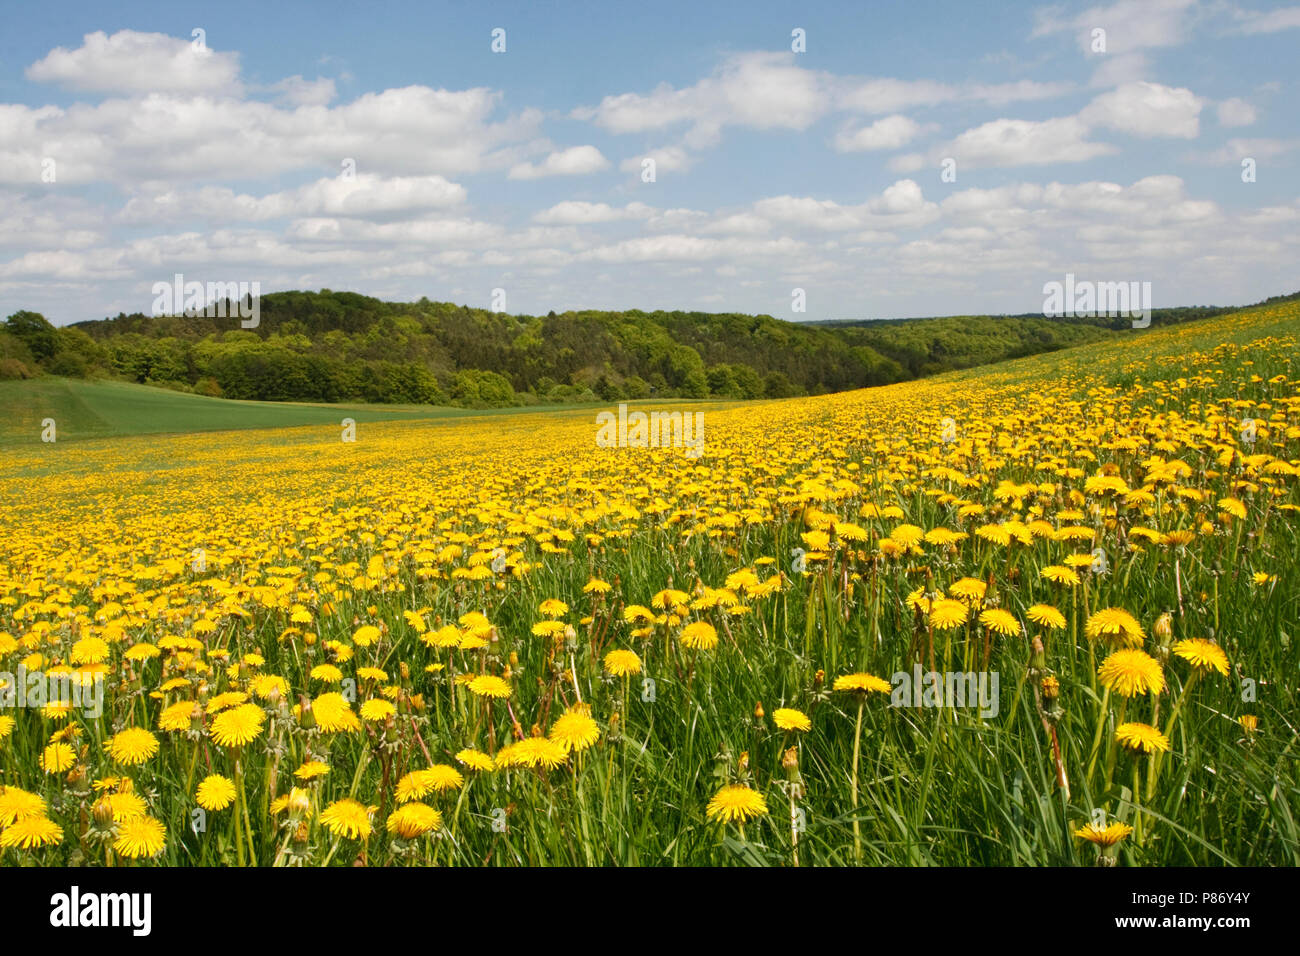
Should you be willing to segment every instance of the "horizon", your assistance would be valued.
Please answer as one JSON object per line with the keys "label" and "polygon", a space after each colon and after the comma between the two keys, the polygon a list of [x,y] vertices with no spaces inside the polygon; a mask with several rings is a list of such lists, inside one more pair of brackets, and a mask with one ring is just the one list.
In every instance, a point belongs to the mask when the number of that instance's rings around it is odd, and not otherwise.
{"label": "horizon", "polygon": [[[502,309],[500,313],[522,318],[537,318],[552,314],[595,312],[626,313],[636,311],[650,314],[679,312],[712,316],[723,315],[742,315],[786,321],[802,325],[842,323],[898,322],[936,320],[954,318],[1038,318],[1068,320],[1077,316],[1045,314],[1041,311],[1019,312],[955,313],[940,315],[924,315],[857,317],[833,317],[817,319],[788,318],[772,314],[703,309],[646,309],[637,307],[605,309],[577,307],[561,311],[553,309],[537,312],[514,312]],[[450,305],[461,308],[495,311],[490,308],[452,300],[435,299],[427,296],[411,300],[389,300],[351,290],[323,287],[316,289],[293,289],[279,290],[264,295],[295,294],[352,293],[372,298],[390,305],[418,305],[423,300],[435,305]],[[1200,308],[1236,311],[1256,307],[1271,299],[1300,295],[1297,291],[1240,303],[1184,303],[1154,307],[1155,312]],[[134,312],[73,321],[66,325],[75,325],[112,321],[123,316],[169,317],[173,318],[185,316],[184,312],[151,313],[145,309]],[[229,306],[227,316],[236,316],[235,300],[225,300]]]}

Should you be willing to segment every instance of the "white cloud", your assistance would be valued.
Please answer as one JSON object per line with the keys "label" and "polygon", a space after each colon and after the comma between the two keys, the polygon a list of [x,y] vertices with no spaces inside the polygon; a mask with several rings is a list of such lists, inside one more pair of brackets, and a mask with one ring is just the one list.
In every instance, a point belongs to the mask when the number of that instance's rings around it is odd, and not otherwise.
{"label": "white cloud", "polygon": [[906,116],[900,115],[892,115],[876,121],[868,126],[857,128],[844,128],[835,137],[833,145],[837,152],[850,152],[898,149],[910,142],[921,130],[921,126]]}
{"label": "white cloud", "polygon": [[1196,0],[1121,0],[1115,3],[1091,7],[1073,16],[1064,15],[1061,7],[1051,7],[1038,12],[1032,38],[1064,32],[1073,35],[1082,51],[1092,53],[1093,31],[1099,28],[1105,30],[1106,48],[1103,56],[1128,53],[1144,49],[1179,46],[1187,41],[1190,16],[1195,12]]}
{"label": "white cloud", "polygon": [[310,218],[293,221],[285,232],[286,237],[311,242],[329,242],[333,243],[364,242],[428,245],[475,242],[496,238],[503,232],[501,226],[465,219],[439,219],[417,220],[387,223],[376,223],[353,219],[329,218]]}
{"label": "white cloud", "polygon": [[1237,32],[1248,35],[1267,34],[1300,27],[1300,6],[1292,6],[1265,12],[1234,10],[1234,15],[1238,20]]}
{"label": "white cloud", "polygon": [[702,147],[722,126],[735,125],[759,129],[805,129],[825,112],[831,103],[825,75],[795,65],[794,53],[750,52],[729,57],[714,73],[690,87],[676,89],[665,83],[648,94],[627,93],[605,97],[597,106],[573,110],[574,118],[589,120],[613,133],[626,133],[656,130],[687,122],[696,124]]}
{"label": "white cloud", "polygon": [[292,106],[325,106],[334,100],[336,93],[335,80],[328,78],[319,78],[309,82],[300,75],[294,75],[271,85],[270,89],[278,94],[281,101]]}
{"label": "white cloud", "polygon": [[508,178],[523,180],[565,175],[585,175],[608,168],[609,163],[596,147],[589,145],[582,145],[551,153],[539,164],[528,162],[519,163],[510,169]]}
{"label": "white cloud", "polygon": [[1096,97],[1078,116],[1087,126],[1100,126],[1145,138],[1160,137],[1195,138],[1199,131],[1199,114],[1204,102],[1186,88],[1173,88],[1150,82],[1133,82]]}
{"label": "white cloud", "polygon": [[830,232],[864,229],[879,230],[922,225],[938,218],[939,206],[925,200],[920,186],[914,180],[902,179],[884,189],[881,194],[857,205],[843,205],[831,200],[820,200],[809,197],[781,196],[762,199],[752,204],[754,214],[771,222],[794,228]]}
{"label": "white cloud", "polygon": [[557,225],[584,225],[618,221],[648,219],[654,214],[653,208],[643,203],[633,202],[621,208],[606,204],[572,200],[559,203],[537,213],[532,218],[535,223]]}
{"label": "white cloud", "polygon": [[1228,127],[1238,127],[1252,125],[1257,121],[1257,111],[1250,103],[1238,98],[1230,98],[1219,103],[1217,107],[1217,117],[1220,125]]}
{"label": "white cloud", "polygon": [[701,231],[710,234],[739,235],[762,235],[768,233],[772,230],[772,224],[762,217],[751,213],[738,213],[721,217],[703,227]]}
{"label": "white cloud", "polygon": [[789,237],[772,240],[763,240],[740,238],[709,238],[681,235],[664,235],[636,238],[594,248],[581,254],[578,258],[582,260],[609,263],[621,263],[677,261],[695,262],[723,258],[742,260],[750,258],[777,258],[795,255],[802,251],[803,244]]}
{"label": "white cloud", "polygon": [[501,94],[484,88],[455,91],[415,86],[364,94],[346,105],[283,107],[259,101],[155,93],[136,98],[113,98],[94,105],[77,104],[67,108],[0,105],[0,182],[28,183],[39,180],[41,158],[52,157],[58,162],[59,182],[109,181],[135,189],[159,183],[246,179],[301,170],[339,170],[344,159],[357,159],[359,172],[386,175],[444,175],[504,168],[523,159],[523,144],[535,137],[541,122],[541,112],[530,109],[494,122]]}
{"label": "white cloud", "polygon": [[1246,158],[1252,158],[1257,161],[1276,158],[1300,148],[1300,139],[1262,138],[1234,138],[1229,140],[1221,147],[1213,152],[1192,154],[1190,160],[1216,165],[1235,164]]}
{"label": "white cloud", "polygon": [[1005,167],[1075,163],[1119,152],[1116,146],[1091,139],[1094,129],[1111,129],[1145,138],[1156,137],[1194,138],[1198,133],[1202,100],[1187,89],[1137,81],[1097,96],[1076,115],[1038,121],[1002,118],[972,128],[922,154],[916,153],[895,157],[888,167],[897,172],[913,172],[951,157],[957,160],[958,168]]}
{"label": "white cloud", "polygon": [[638,173],[642,172],[644,160],[651,157],[655,162],[656,178],[659,172],[680,172],[689,169],[693,162],[692,158],[683,147],[675,146],[647,150],[644,154],[627,158],[619,164],[620,171]]}
{"label": "white cloud", "polygon": [[135,94],[154,92],[193,93],[237,93],[239,89],[239,58],[237,53],[215,51],[207,47],[196,49],[193,42],[161,34],[122,30],[110,36],[101,31],[84,35],[82,46],[72,50],[59,46],[26,69],[26,77],[33,82],[54,84],[76,91]]}
{"label": "white cloud", "polygon": [[1115,146],[1088,141],[1089,124],[1074,116],[1038,121],[1017,120],[1003,118],[986,123],[962,133],[949,143],[937,148],[931,155],[933,164],[948,156],[956,159],[959,167],[1005,167],[1025,165],[1050,165],[1079,162],[1117,152]]}
{"label": "white cloud", "polygon": [[906,109],[960,102],[978,102],[998,106],[1014,102],[1044,100],[1063,95],[1073,89],[1072,84],[1064,82],[1043,82],[1024,80],[999,84],[950,84],[928,80],[901,80],[893,78],[872,78],[864,80],[846,77],[834,81],[836,109],[867,114],[891,113]]}
{"label": "white cloud", "polygon": [[427,209],[454,206],[466,200],[465,188],[440,176],[385,178],[368,174],[359,174],[351,179],[337,177],[321,179],[298,188],[257,197],[246,194],[237,194],[229,188],[211,186],[192,191],[174,190],[131,198],[118,216],[122,221],[135,223],[181,221],[200,217],[229,220],[262,221],[288,217],[331,215],[358,218],[376,218],[405,215]]}

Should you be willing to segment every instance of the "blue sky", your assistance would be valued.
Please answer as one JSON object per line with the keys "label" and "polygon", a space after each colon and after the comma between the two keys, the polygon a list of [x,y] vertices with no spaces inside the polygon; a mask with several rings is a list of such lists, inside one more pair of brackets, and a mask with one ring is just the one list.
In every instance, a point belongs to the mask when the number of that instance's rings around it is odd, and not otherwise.
{"label": "blue sky", "polygon": [[[263,292],[294,288],[351,289],[387,298],[449,300],[487,307],[501,288],[509,312],[621,307],[763,312],[792,320],[1041,310],[1043,285],[1070,272],[1099,281],[1151,281],[1155,305],[1244,302],[1300,289],[1300,138],[1294,105],[1300,92],[1300,5],[1183,0],[1004,6],[989,11],[968,3],[848,4],[432,4],[128,3],[13,6],[0,39],[0,315],[32,307],[58,324],[151,308],[153,284],[182,272],[187,280],[260,282]],[[505,53],[491,50],[493,29],[505,29]],[[804,30],[806,50],[792,51],[792,30]],[[793,312],[794,289],[804,289],[806,312]],[[1254,160],[1254,182],[1243,181],[1242,159]],[[645,158],[656,160],[654,182],[641,175]]]}

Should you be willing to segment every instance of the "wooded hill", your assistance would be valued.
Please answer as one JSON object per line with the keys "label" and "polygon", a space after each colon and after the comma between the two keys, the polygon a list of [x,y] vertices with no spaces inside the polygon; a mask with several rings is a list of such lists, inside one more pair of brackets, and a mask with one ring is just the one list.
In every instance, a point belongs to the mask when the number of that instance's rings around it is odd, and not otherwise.
{"label": "wooded hill", "polygon": [[[1132,333],[1128,319],[1051,318],[1035,315],[795,323],[763,315],[691,312],[583,311],[537,316],[504,314],[441,302],[392,303],[354,293],[325,290],[275,293],[261,297],[259,326],[243,330],[232,307],[226,317],[125,315],[56,328],[36,312],[17,312],[0,329],[0,379],[46,375],[115,378],[227,398],[292,401],[446,404],[477,407],[662,397],[778,398],[880,385]],[[1184,321],[1229,311],[1215,306],[1154,310],[1154,323]]]}

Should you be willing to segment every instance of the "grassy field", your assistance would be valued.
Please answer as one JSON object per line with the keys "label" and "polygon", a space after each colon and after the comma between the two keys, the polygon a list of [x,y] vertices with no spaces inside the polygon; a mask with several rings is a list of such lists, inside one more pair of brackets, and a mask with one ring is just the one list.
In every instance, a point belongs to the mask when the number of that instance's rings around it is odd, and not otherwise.
{"label": "grassy field", "polygon": [[311,425],[338,426],[344,416],[360,422],[442,419],[478,415],[517,414],[519,409],[472,410],[427,406],[319,404],[224,400],[148,386],[109,381],[88,381],[51,377],[39,379],[0,382],[0,445],[40,443],[45,418],[55,419],[57,441],[76,441],[134,435],[296,427]]}
{"label": "grassy field", "polygon": [[365,422],[353,443],[339,441],[336,408],[265,409],[262,414],[324,414],[300,427],[152,436],[148,402],[127,387],[113,413],[84,394],[48,400],[83,403],[117,438],[10,446],[0,464],[0,671],[84,682],[104,695],[67,706],[11,696],[0,716],[0,862],[9,865],[669,865],[1290,865],[1300,863],[1296,621],[1300,618],[1300,305],[1289,303],[920,382],[808,399],[705,407],[702,457],[675,448],[597,447],[593,410]]}

